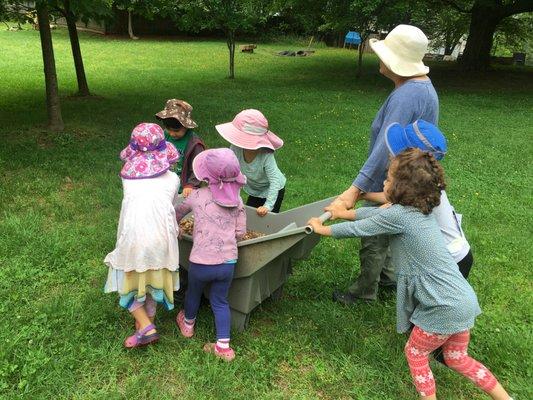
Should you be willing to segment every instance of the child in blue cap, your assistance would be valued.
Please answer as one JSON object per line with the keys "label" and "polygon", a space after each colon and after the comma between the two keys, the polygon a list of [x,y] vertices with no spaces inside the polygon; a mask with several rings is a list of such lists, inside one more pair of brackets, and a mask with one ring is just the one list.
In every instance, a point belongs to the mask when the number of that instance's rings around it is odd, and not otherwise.
{"label": "child in blue cap", "polygon": [[[387,128],[385,138],[388,149],[393,157],[410,148],[417,148],[434,156],[436,160],[442,160],[447,151],[447,144],[445,136],[436,126],[423,120],[416,120],[415,122],[404,127],[397,123],[392,124]],[[473,263],[473,258],[470,246],[461,227],[462,215],[457,213],[450,203],[444,190],[441,193],[440,205],[433,209],[433,214],[437,220],[440,229],[445,239],[446,244],[449,251],[458,265],[462,275],[467,279]],[[365,199],[381,203],[386,203],[383,193],[365,193]]]}
{"label": "child in blue cap", "polygon": [[[392,124],[387,128],[385,137],[387,146],[392,156],[396,156],[409,148],[417,148],[434,156],[436,160],[442,160],[447,151],[447,144],[445,136],[436,126],[423,120],[418,120],[404,127],[397,123]],[[462,215],[455,212],[454,208],[450,203],[446,194],[445,190],[441,190],[440,203],[432,212],[444,237],[447,248],[457,264],[462,275],[467,279],[473,263],[473,255],[469,244],[461,227]],[[368,200],[380,203],[387,203],[383,193],[367,193],[362,197]],[[435,359],[444,364],[444,360],[441,347],[434,352]]]}

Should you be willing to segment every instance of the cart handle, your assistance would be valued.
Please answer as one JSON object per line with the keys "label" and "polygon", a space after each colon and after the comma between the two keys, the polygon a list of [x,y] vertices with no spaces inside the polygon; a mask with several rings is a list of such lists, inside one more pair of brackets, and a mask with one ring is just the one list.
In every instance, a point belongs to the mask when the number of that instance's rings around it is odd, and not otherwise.
{"label": "cart handle", "polygon": [[[326,221],[331,218],[331,212],[326,212],[321,215],[318,218],[322,223]],[[312,226],[308,225],[306,226],[305,227],[305,232],[306,234],[310,234],[313,233],[313,229]]]}

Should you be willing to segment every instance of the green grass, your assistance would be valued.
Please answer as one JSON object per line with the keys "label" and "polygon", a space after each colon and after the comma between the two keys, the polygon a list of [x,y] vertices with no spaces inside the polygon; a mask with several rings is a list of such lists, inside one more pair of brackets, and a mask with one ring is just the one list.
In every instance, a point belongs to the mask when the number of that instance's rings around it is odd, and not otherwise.
{"label": "green grass", "polygon": [[[151,121],[168,97],[184,98],[194,106],[198,130],[210,147],[225,145],[212,127],[246,108],[260,108],[269,118],[272,129],[286,141],[276,159],[288,178],[285,209],[334,195],[347,188],[367,154],[369,125],[392,85],[377,73],[377,59],[367,56],[363,78],[355,80],[355,51],[321,48],[309,58],[277,58],[273,52],[297,46],[261,44],[254,55],[236,54],[236,81],[227,80],[227,49],[222,41],[135,41],[82,34],[81,42],[90,88],[99,97],[90,99],[71,98],[76,86],[68,38],[63,30],[53,34],[66,132],[52,135],[42,128],[46,116],[40,43],[36,31],[0,32],[0,141],[0,395],[1,399],[91,398],[276,399],[416,399],[402,351],[406,338],[395,333],[395,298],[384,295],[378,302],[345,308],[329,301],[334,288],[345,288],[358,272],[358,240],[323,240],[308,260],[297,263],[280,302],[267,301],[253,313],[249,330],[232,337],[239,358],[227,365],[201,352],[202,343],[214,337],[209,309],[201,309],[197,338],[188,341],[178,336],[172,313],[159,312],[158,321],[163,340],[156,346],[137,351],[124,351],[121,340],[132,331],[132,319],[118,307],[116,296],[102,294],[106,273],[102,260],[114,245],[122,193],[117,155],[127,142],[132,127],[140,121]],[[533,76],[531,70],[503,69],[486,74],[463,75],[447,65],[434,65],[431,75],[441,100],[441,129],[448,135],[450,151],[444,163],[449,179],[449,197],[464,217],[464,227],[475,252],[475,263],[470,279],[484,311],[474,327],[470,352],[486,364],[517,399],[533,399],[532,302],[532,102]],[[446,369],[433,365],[441,399],[485,399],[469,381]]]}

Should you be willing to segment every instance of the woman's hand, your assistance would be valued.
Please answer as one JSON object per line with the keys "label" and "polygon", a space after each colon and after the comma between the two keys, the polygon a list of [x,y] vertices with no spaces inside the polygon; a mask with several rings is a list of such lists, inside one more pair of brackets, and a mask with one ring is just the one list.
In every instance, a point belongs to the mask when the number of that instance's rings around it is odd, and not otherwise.
{"label": "woman's hand", "polygon": [[259,207],[258,207],[256,211],[258,215],[262,217],[266,215],[270,210],[266,207],[263,206]]}
{"label": "woman's hand", "polygon": [[334,202],[324,208],[324,211],[327,211],[331,213],[331,217],[330,218],[331,220],[340,219],[345,219],[344,217],[347,211],[348,211],[345,205],[342,201],[335,200]]}
{"label": "woman's hand", "polygon": [[345,205],[343,206],[347,209],[350,209],[354,207],[361,193],[359,188],[358,188],[354,186],[351,186],[346,190],[332,202],[332,204],[336,202],[341,202]]}
{"label": "woman's hand", "polygon": [[351,209],[346,209],[345,204],[341,202],[334,202],[328,206],[323,209],[331,213],[330,220],[340,219],[351,220],[355,220],[355,210]]}

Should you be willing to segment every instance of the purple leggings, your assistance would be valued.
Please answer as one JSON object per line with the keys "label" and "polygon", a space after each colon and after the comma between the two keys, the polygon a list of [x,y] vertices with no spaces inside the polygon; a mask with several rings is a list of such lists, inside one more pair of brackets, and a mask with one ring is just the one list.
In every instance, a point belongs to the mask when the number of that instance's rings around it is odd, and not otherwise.
{"label": "purple leggings", "polygon": [[189,320],[195,319],[199,308],[202,294],[206,285],[210,283],[209,299],[214,315],[217,335],[217,339],[230,339],[230,334],[231,314],[227,298],[229,289],[233,278],[234,268],[235,264],[231,263],[212,265],[206,265],[190,262],[188,273],[188,283],[187,292],[185,298],[185,318]]}

